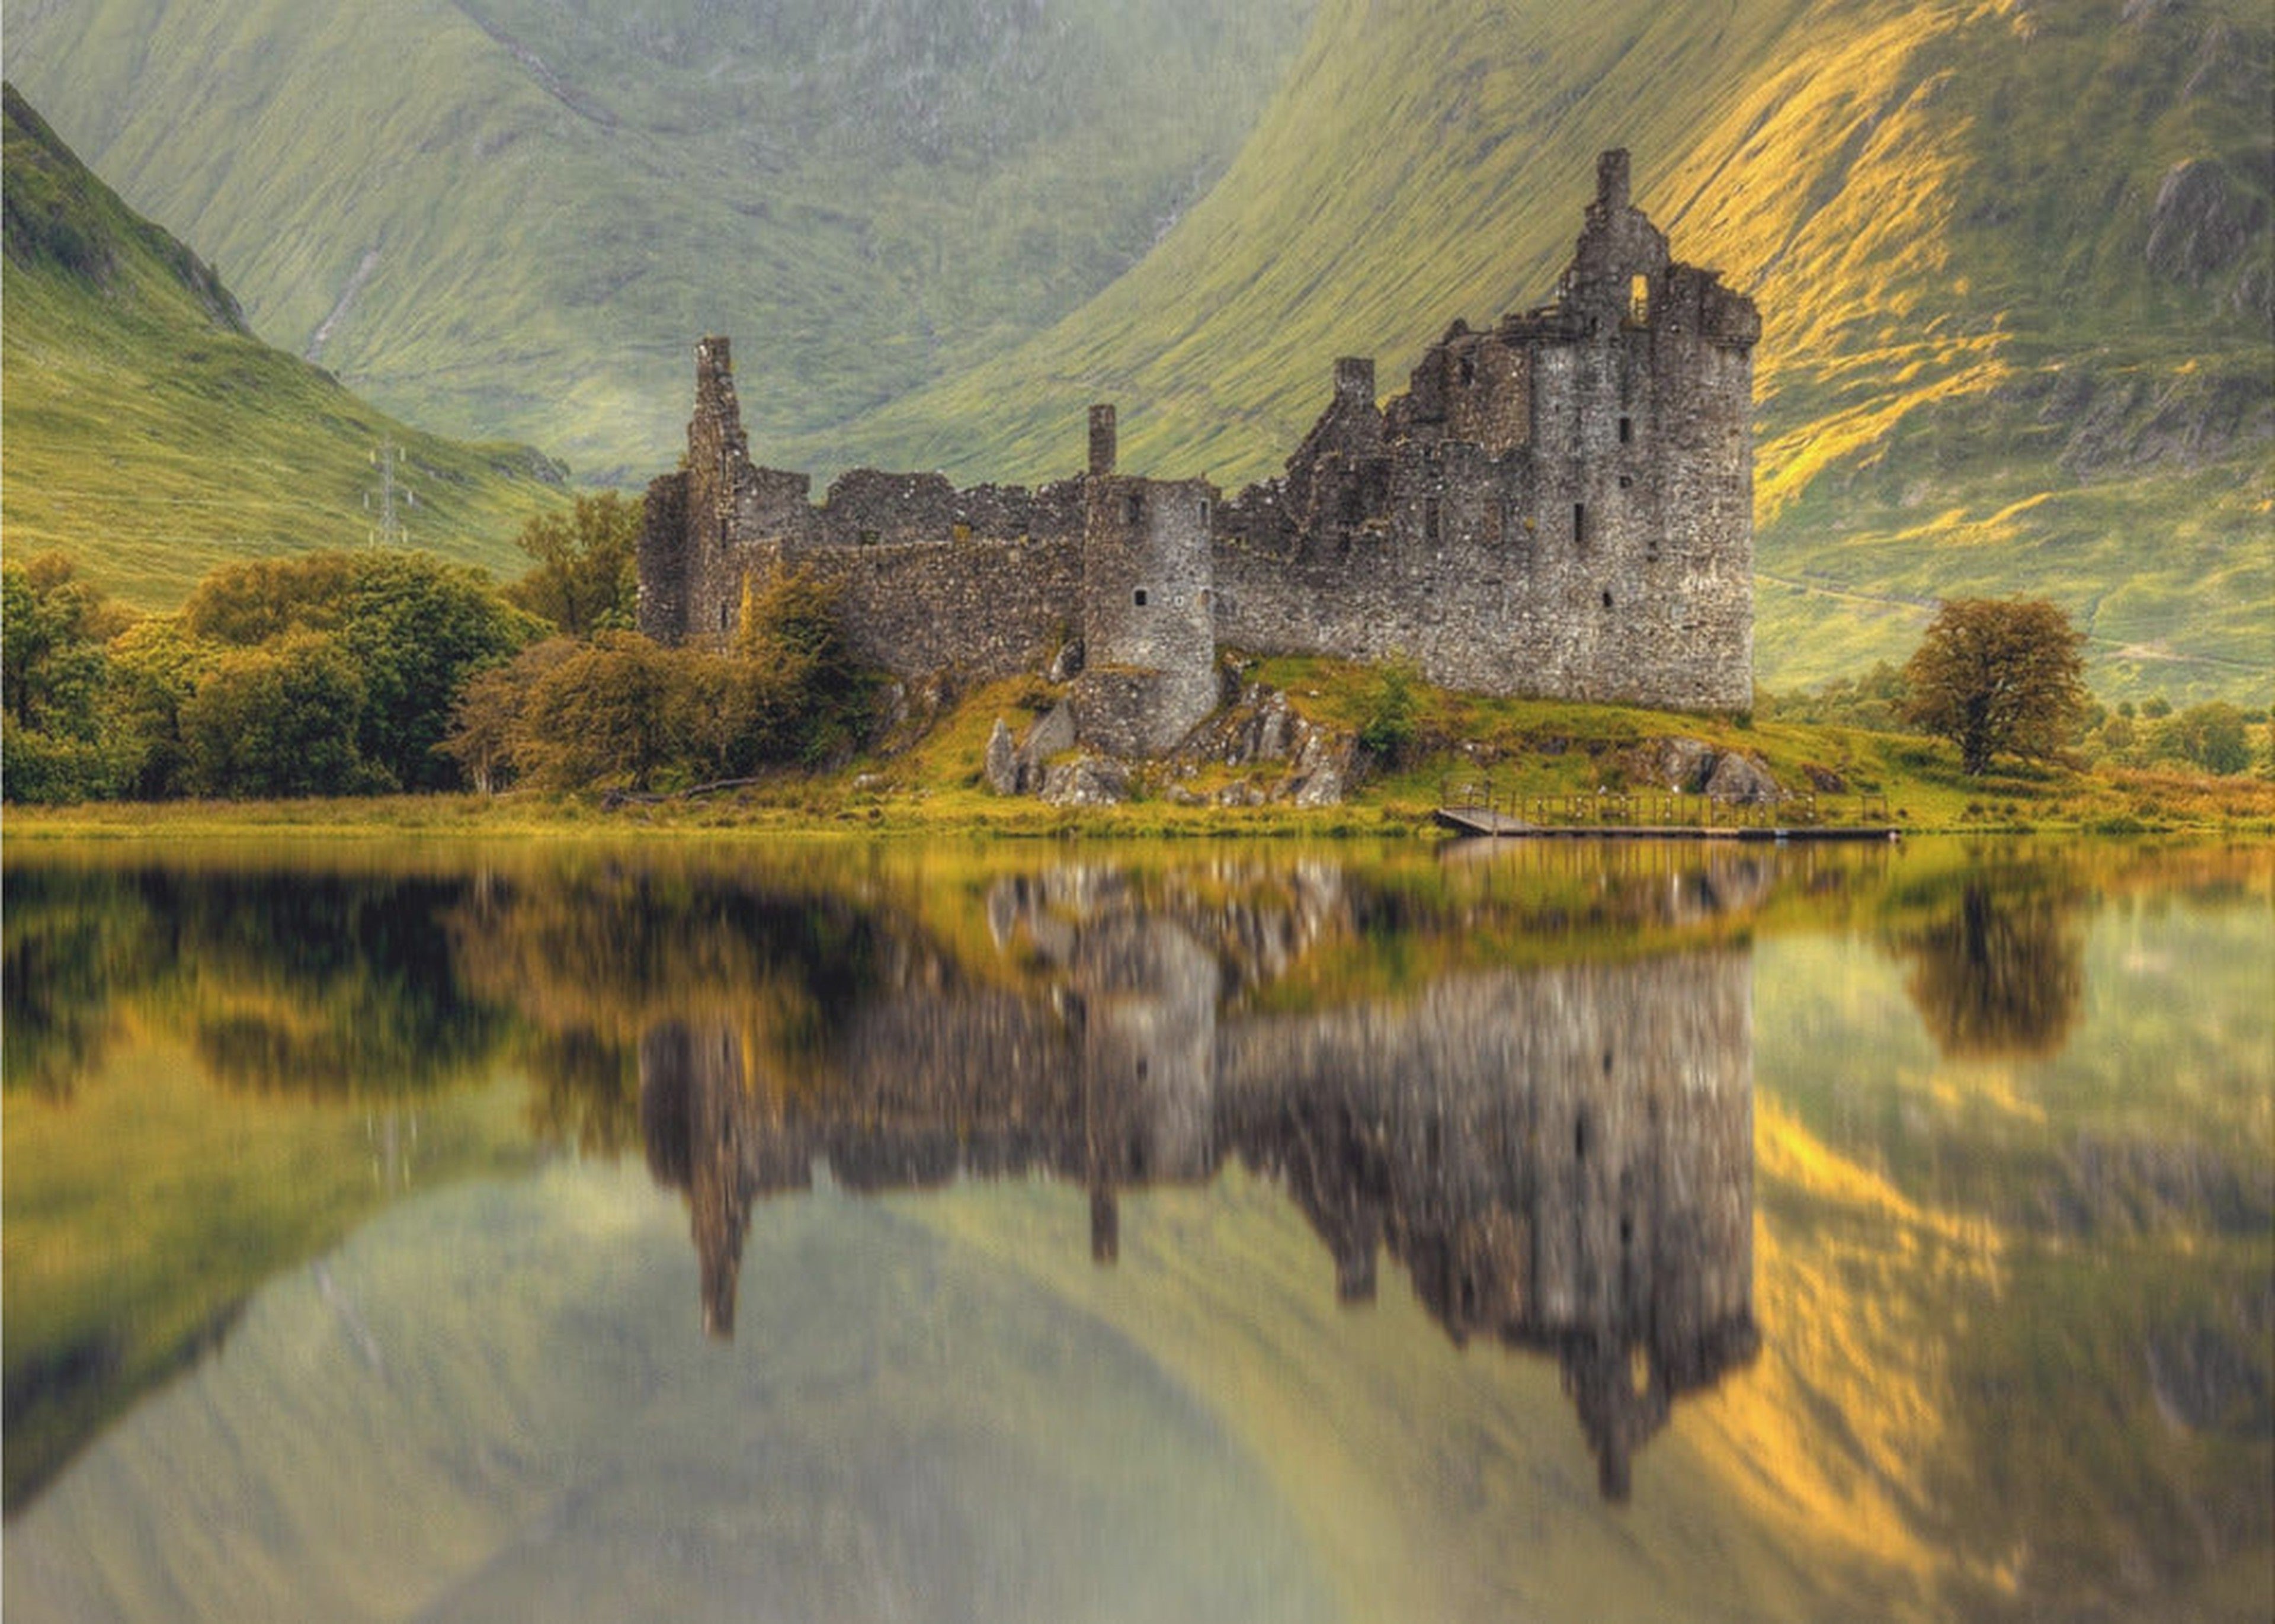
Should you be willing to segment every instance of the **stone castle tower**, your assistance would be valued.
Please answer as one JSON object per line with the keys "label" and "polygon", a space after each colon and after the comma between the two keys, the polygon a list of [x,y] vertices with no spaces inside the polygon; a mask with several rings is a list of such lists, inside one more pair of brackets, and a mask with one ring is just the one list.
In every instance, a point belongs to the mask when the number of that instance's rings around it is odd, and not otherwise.
{"label": "stone castle tower", "polygon": [[1085,482],[1081,614],[1086,666],[1073,699],[1077,729],[1086,740],[1113,754],[1142,755],[1166,752],[1218,704],[1211,517],[1219,493],[1205,480],[1160,481],[1116,474],[1114,407],[1092,408],[1091,463]]}
{"label": "stone castle tower", "polygon": [[847,473],[814,505],[806,478],[749,463],[724,338],[702,340],[686,466],[651,484],[640,559],[640,629],[661,640],[723,640],[733,632],[745,579],[801,566],[834,580],[855,649],[875,664],[910,677],[951,666],[981,677],[1041,668],[1078,636],[1086,664],[1071,703],[1083,737],[1118,754],[1164,751],[1216,703],[1216,649],[1414,659],[1429,681],[1462,689],[1703,709],[1746,707],[1752,701],[1751,352],[1762,329],[1755,306],[1708,272],[1672,259],[1667,238],[1630,200],[1628,154],[1604,153],[1575,252],[1551,302],[1478,331],[1457,321],[1413,369],[1405,392],[1379,404],[1372,359],[1338,359],[1329,404],[1278,476],[1225,498],[1206,481],[1141,479],[1117,471],[1114,409],[1092,408],[1087,472],[1042,487],[954,487],[938,474]]}

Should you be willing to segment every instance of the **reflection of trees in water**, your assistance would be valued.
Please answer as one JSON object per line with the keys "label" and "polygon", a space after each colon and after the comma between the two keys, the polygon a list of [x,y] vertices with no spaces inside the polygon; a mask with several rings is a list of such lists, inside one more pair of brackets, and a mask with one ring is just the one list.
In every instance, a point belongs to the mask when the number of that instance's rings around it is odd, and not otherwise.
{"label": "reflection of trees in water", "polygon": [[1900,935],[1897,950],[1911,963],[1907,989],[1939,1048],[1947,1056],[2044,1058],[2059,1054],[2079,1015],[2083,989],[2082,928],[2077,916],[2082,896],[2071,885],[2046,870],[2016,869],[1971,872],[1957,888],[1958,895],[1927,925]]}
{"label": "reflection of trees in water", "polygon": [[718,1021],[744,1034],[784,1071],[801,1075],[821,1063],[840,1017],[904,950],[888,915],[822,891],[744,884],[730,874],[697,878],[613,863],[586,872],[491,880],[452,912],[450,924],[457,964],[469,990],[512,1008],[521,1019],[516,1054],[533,1083],[532,1122],[540,1136],[599,1151],[629,1145],[637,1113],[636,1058],[642,1032],[666,1016]]}
{"label": "reflection of trees in water", "polygon": [[465,890],[465,880],[279,871],[151,874],[143,880],[155,912],[174,923],[169,995],[182,1000],[193,1050],[213,1077],[227,1085],[322,1096],[425,1091],[462,1079],[488,1061],[502,1033],[502,1012],[461,991],[442,919]]}
{"label": "reflection of trees in water", "polygon": [[97,1063],[116,1028],[115,1000],[125,990],[147,981],[155,924],[139,895],[109,874],[79,869],[27,865],[9,869],[4,909],[0,909],[0,1075],[7,1089],[28,1088],[55,1097],[68,1096],[76,1079]]}
{"label": "reflection of trees in water", "polygon": [[613,1154],[639,1143],[637,1073],[631,1051],[586,1028],[564,1031],[526,1030],[516,1045],[516,1055],[527,1071],[531,1090],[529,1115],[532,1130],[541,1143],[574,1147],[583,1153]]}
{"label": "reflection of trees in water", "polygon": [[465,888],[462,880],[358,875],[296,869],[26,868],[10,870],[6,913],[9,1076],[61,1087],[88,1067],[123,999],[140,1000],[183,1033],[207,1074],[223,1086],[340,1097],[432,1089],[478,1069],[495,1050],[502,1019],[495,1008],[462,995],[442,920]]}
{"label": "reflection of trees in water", "polygon": [[[1425,1308],[1457,1342],[1479,1335],[1558,1357],[1611,1497],[1625,1497],[1631,1453],[1666,1422],[1672,1400],[1751,1358],[1758,1343],[1751,1315],[1751,1093],[1747,958],[1739,951],[1444,977],[1402,1001],[1360,999],[1311,1014],[1252,1014],[1225,1000],[1243,981],[1190,928],[1092,874],[1074,884],[1028,876],[989,898],[990,925],[1003,951],[1048,970],[1032,991],[986,986],[910,963],[845,1013],[825,1075],[793,1089],[723,1021],[662,1021],[640,1046],[641,1120],[652,1173],[686,1193],[700,1266],[703,1324],[714,1335],[732,1334],[740,1250],[755,1200],[809,1185],[816,1162],[858,1190],[925,1187],[962,1175],[1046,1172],[1090,1190],[1093,1256],[1108,1262],[1118,1253],[1120,1191],[1206,1180],[1230,1156],[1283,1182],[1333,1256],[1338,1294],[1349,1302],[1372,1295],[1380,1251],[1403,1263]],[[1212,941],[1294,940],[1290,921],[1230,922],[1211,914]]]}
{"label": "reflection of trees in water", "polygon": [[[1667,1182],[1668,1158],[1698,1163],[1674,1081],[1705,1069],[1739,1129],[1748,1109],[1718,1069],[1729,1014],[1687,1061],[1630,1043],[1636,1011],[1606,1016],[1610,974],[1459,971],[1479,935],[1577,917],[1692,920],[1749,887],[1638,874],[1510,889],[1457,872],[1351,875],[1333,864],[1224,860],[1135,874],[1098,864],[1024,872],[932,906],[924,925],[875,890],[604,862],[578,870],[412,872],[274,865],[11,866],[5,922],[10,1085],[66,1079],[90,1060],[122,1002],[185,1035],[210,1076],[225,1085],[346,1099],[436,1087],[513,1054],[530,1075],[532,1122],[544,1137],[607,1149],[642,1137],[656,1176],[691,1193],[712,1327],[732,1326],[737,1259],[753,1198],[808,1183],[817,1158],[850,1189],[905,1189],[968,1175],[1047,1171],[1090,1191],[1094,1254],[1117,1254],[1122,1190],[1208,1178],[1228,1155],[1283,1179],[1333,1251],[1346,1295],[1364,1295],[1387,1249],[1449,1333],[1549,1349],[1563,1359],[1615,1491],[1628,1450],[1664,1420],[1667,1397],[1712,1361],[1646,1336],[1700,1318],[1651,1295],[1682,1271],[1669,1236],[1708,1234],[1699,1215],[1667,1216],[1665,1189],[1711,1189],[1721,1208],[1743,1212],[1750,1185],[1716,1160]],[[1567,1189],[1537,1148],[1576,1133],[1611,1182]],[[1566,1073],[1627,1106],[1577,1131],[1565,1121]],[[1573,1069],[1537,1033],[1586,1029],[1587,1066]],[[1716,1322],[1750,1348],[1745,1293]]]}

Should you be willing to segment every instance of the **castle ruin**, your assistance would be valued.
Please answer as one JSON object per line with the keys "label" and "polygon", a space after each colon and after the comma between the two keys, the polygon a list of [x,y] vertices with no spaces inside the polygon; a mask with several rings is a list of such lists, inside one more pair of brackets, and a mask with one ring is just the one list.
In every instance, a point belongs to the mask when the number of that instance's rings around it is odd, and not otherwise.
{"label": "castle ruin", "polygon": [[1462,690],[1697,709],[1742,709],[1752,702],[1751,351],[1761,332],[1757,307],[1707,271],[1670,259],[1667,238],[1629,200],[1629,155],[1613,150],[1599,159],[1597,193],[1553,301],[1476,332],[1458,320],[1412,371],[1406,392],[1379,404],[1371,359],[1338,359],[1330,404],[1279,475],[1226,498],[1206,480],[1141,478],[1117,471],[1114,408],[1092,408],[1086,472],[1042,487],[955,487],[941,475],[848,472],[814,504],[808,477],[751,464],[724,338],[701,340],[685,466],[651,483],[639,563],[640,630],[663,643],[729,644],[748,587],[802,567],[835,585],[845,629],[859,658],[905,678],[954,667],[978,680],[1042,668],[1082,646],[1069,705],[1081,740],[1115,755],[1166,752],[1220,701],[1217,651],[1411,659],[1428,682]]}

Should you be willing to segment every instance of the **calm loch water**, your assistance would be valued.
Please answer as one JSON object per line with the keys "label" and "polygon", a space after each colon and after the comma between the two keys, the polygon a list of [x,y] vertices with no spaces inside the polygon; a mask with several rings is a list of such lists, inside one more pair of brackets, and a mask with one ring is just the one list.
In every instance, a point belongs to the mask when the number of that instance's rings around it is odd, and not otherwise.
{"label": "calm loch water", "polygon": [[1919,841],[1900,848],[728,845],[718,847],[10,847],[4,912],[5,1613],[8,1619],[2268,1619],[2275,1605],[2275,847]]}

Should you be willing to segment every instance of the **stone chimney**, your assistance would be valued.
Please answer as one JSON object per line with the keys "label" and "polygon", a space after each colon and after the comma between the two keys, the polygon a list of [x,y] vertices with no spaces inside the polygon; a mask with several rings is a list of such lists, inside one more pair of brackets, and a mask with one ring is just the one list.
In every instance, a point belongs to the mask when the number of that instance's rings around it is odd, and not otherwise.
{"label": "stone chimney", "polygon": [[1089,446],[1088,472],[1094,476],[1110,476],[1115,472],[1117,455],[1116,409],[1110,404],[1092,404],[1089,410]]}
{"label": "stone chimney", "polygon": [[1627,208],[1629,205],[1629,153],[1622,148],[1607,150],[1599,155],[1598,164],[1598,206],[1606,211],[1614,213]]}
{"label": "stone chimney", "polygon": [[1376,397],[1374,362],[1372,358],[1338,358],[1334,364],[1334,391],[1337,403],[1351,402],[1372,408]]}

